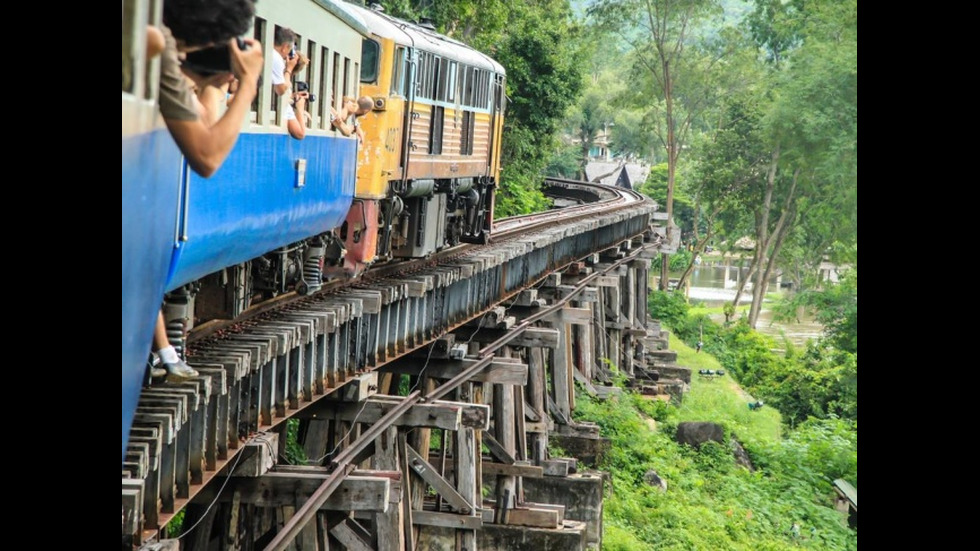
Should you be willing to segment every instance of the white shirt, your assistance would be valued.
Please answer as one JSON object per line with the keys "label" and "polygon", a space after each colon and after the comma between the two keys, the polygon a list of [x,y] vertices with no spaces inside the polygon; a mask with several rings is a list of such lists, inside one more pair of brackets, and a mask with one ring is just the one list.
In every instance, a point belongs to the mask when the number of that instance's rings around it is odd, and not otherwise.
{"label": "white shirt", "polygon": [[[273,87],[284,83],[288,84],[284,78],[285,66],[285,60],[277,52],[272,57],[272,65],[271,78]],[[288,100],[283,103],[283,120],[286,121],[297,119],[295,113]],[[290,87],[284,95],[289,95],[291,91]]]}

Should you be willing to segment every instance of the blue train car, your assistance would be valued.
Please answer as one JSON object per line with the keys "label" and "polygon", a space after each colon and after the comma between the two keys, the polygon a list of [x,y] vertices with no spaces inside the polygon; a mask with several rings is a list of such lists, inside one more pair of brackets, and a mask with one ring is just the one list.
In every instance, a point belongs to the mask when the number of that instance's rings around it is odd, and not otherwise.
{"label": "blue train car", "polygon": [[155,79],[146,77],[159,71],[158,61],[147,63],[145,58],[146,22],[159,21],[160,12],[151,13],[148,2],[123,2],[122,157],[122,452],[124,457],[128,435],[142,384],[154,326],[165,289],[177,227],[181,170],[181,154],[157,114]]}
{"label": "blue train car", "polygon": [[[123,240],[122,339],[123,343],[122,424],[123,458],[143,383],[157,315],[168,291],[204,296],[184,303],[183,310],[164,309],[168,318],[181,318],[186,329],[205,318],[198,310],[216,281],[225,286],[228,278],[212,277],[230,270],[251,271],[251,263],[264,258],[260,266],[281,263],[287,249],[292,257],[322,253],[327,241],[343,242],[334,236],[347,216],[354,192],[357,163],[357,141],[335,131],[330,123],[330,106],[340,109],[343,95],[357,95],[362,42],[367,29],[363,22],[338,8],[333,0],[287,0],[257,3],[252,36],[262,44],[265,66],[258,95],[233,151],[214,175],[205,179],[190,170],[162,122],[156,106],[158,60],[145,60],[145,26],[160,23],[161,2],[130,0],[123,2]],[[311,60],[293,79],[305,82],[320,98],[306,110],[306,138],[297,141],[286,132],[283,117],[286,99],[275,94],[270,83],[275,29],[288,26],[297,34],[297,48]],[[249,304],[246,299],[227,315],[233,316]],[[281,287],[296,281],[279,278],[275,283]],[[252,295],[250,287],[239,294]],[[216,309],[208,306],[212,318]]]}

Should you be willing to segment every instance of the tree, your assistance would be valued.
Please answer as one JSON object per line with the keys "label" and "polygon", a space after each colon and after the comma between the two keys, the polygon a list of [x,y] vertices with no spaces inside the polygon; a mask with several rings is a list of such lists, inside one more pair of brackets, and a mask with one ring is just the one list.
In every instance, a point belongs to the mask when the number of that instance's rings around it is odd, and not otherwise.
{"label": "tree", "polygon": [[[633,95],[636,102],[647,107],[653,120],[652,129],[666,153],[668,168],[668,179],[666,199],[668,242],[672,236],[674,186],[678,161],[681,155],[681,148],[693,121],[703,105],[707,89],[699,86],[695,74],[705,75],[715,60],[697,57],[693,64],[685,52],[691,40],[690,34],[694,25],[708,15],[720,13],[720,5],[714,0],[599,0],[589,9],[589,13],[602,27],[617,32],[631,48],[637,85]],[[668,262],[664,257],[662,263],[660,289],[666,291]]]}
{"label": "tree", "polygon": [[[774,100],[767,121],[771,151],[770,169],[756,211],[756,254],[753,260],[756,278],[749,318],[750,326],[755,326],[765,292],[783,245],[801,221],[801,209],[811,225],[822,213],[824,227],[836,227],[834,240],[856,240],[857,92],[856,46],[857,40],[856,0],[778,3],[767,0],[758,0],[753,30],[761,48],[769,53]],[[823,250],[811,251],[822,259]],[[775,10],[775,15],[759,16]]]}

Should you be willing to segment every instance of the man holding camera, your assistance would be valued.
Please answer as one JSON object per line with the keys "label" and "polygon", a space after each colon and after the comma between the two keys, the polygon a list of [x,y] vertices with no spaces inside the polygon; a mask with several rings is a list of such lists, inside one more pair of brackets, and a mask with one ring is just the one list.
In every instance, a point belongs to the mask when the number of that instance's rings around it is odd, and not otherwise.
{"label": "man holding camera", "polygon": [[[218,169],[233,148],[257,90],[258,79],[263,67],[261,45],[253,39],[244,39],[245,50],[241,48],[236,37],[249,31],[254,15],[254,0],[221,0],[212,2],[202,7],[200,2],[184,0],[165,0],[163,13],[165,46],[161,60],[159,107],[168,129],[193,170],[206,179]],[[226,83],[236,76],[239,82],[238,92],[222,117],[212,124],[202,119],[192,91],[184,78],[185,74],[193,79],[203,89]],[[179,54],[206,48],[226,48],[229,59],[230,72],[216,74],[207,77],[182,69]]]}
{"label": "man holding camera", "polygon": [[[306,65],[308,61],[302,53],[295,50],[295,34],[291,29],[283,27],[277,27],[274,36],[274,50],[280,55],[272,57],[272,69],[271,76],[274,92],[280,96],[289,93],[292,101],[285,104],[283,108],[283,119],[290,135],[296,139],[304,139],[306,127],[305,121],[306,111],[306,104],[310,97],[308,90],[291,92],[291,82],[294,71],[301,71]],[[299,120],[296,111],[301,113],[305,120]]]}

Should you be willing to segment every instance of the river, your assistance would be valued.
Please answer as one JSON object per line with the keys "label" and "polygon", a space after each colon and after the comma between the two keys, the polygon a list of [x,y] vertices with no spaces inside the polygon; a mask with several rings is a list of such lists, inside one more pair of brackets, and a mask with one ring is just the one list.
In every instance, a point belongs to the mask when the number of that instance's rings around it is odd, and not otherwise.
{"label": "river", "polygon": [[[718,307],[733,301],[739,280],[749,271],[747,267],[702,264],[694,269],[692,275],[688,294],[691,304],[703,303],[706,307]],[[772,336],[776,342],[775,350],[781,352],[785,350],[784,338],[800,350],[808,340],[820,337],[824,328],[809,315],[799,315],[799,322],[773,322],[772,299],[766,299],[760,312],[756,329],[761,333]],[[777,293],[787,293],[786,289],[780,287],[781,280],[774,278],[769,285],[770,294]],[[741,304],[751,304],[751,291],[748,287],[740,299]],[[724,314],[711,315],[713,320],[719,323],[724,322]]]}

